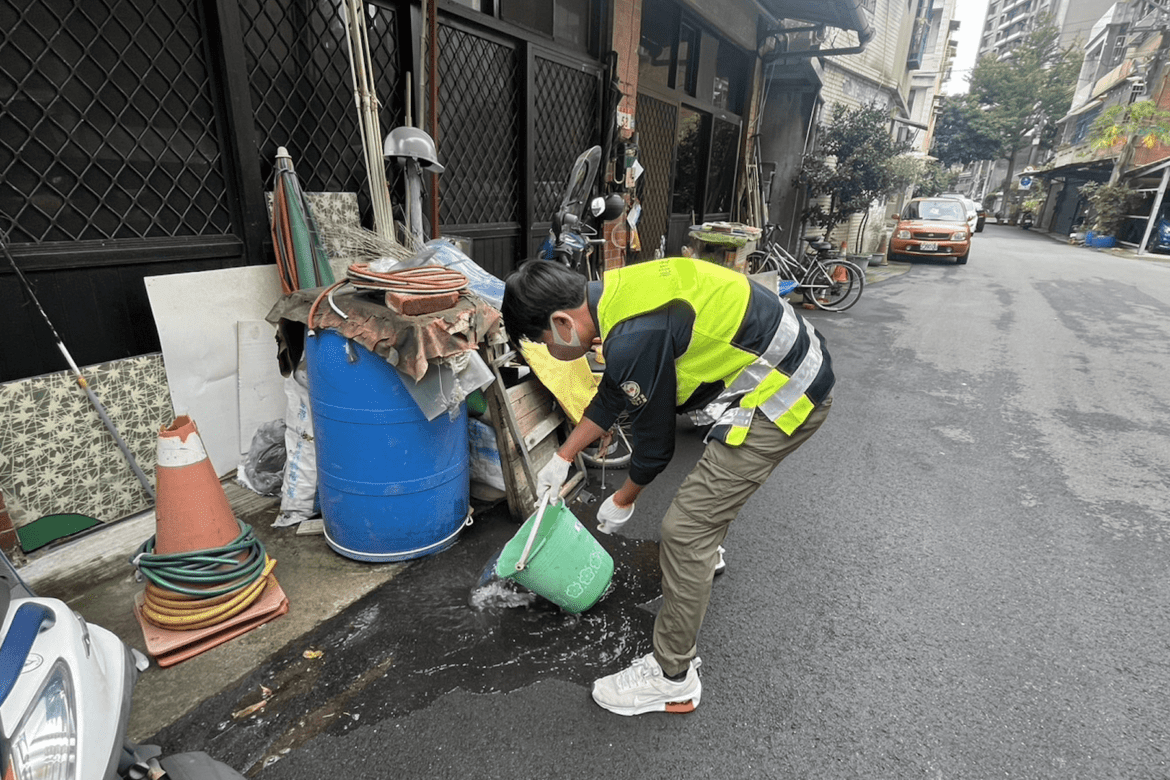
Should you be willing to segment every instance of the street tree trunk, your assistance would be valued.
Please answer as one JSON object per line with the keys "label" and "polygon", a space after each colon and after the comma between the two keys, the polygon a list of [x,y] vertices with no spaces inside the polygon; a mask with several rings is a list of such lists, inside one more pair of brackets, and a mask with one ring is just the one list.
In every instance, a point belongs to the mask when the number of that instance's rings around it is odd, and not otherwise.
{"label": "street tree trunk", "polygon": [[1008,154],[1008,164],[1004,187],[1004,211],[1010,222],[1013,216],[1012,207],[1014,205],[1013,188],[1013,180],[1015,165],[1015,160],[1017,149],[1013,147]]}

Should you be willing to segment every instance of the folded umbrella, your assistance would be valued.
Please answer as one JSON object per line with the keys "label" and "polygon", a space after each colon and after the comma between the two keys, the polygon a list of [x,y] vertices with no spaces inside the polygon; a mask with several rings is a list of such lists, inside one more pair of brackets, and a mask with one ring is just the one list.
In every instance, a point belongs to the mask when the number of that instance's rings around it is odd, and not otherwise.
{"label": "folded umbrella", "polygon": [[285,147],[279,147],[275,162],[273,192],[272,235],[282,289],[285,295],[299,289],[327,286],[334,282],[333,274],[310,206],[302,190],[294,169],[291,157]]}

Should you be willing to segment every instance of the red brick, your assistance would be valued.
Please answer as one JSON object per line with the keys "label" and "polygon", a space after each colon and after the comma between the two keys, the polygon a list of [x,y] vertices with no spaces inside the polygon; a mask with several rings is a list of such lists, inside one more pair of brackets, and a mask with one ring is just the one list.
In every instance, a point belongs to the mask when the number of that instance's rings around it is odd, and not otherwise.
{"label": "red brick", "polygon": [[461,294],[457,291],[447,293],[420,295],[398,293],[389,290],[385,295],[385,300],[387,307],[403,315],[412,316],[432,313],[455,306]]}

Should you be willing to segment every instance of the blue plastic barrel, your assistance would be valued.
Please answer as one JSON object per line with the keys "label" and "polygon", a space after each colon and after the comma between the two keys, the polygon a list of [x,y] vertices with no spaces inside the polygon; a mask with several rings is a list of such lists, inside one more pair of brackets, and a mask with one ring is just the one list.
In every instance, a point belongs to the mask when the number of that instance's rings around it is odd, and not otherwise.
{"label": "blue plastic barrel", "polygon": [[454,543],[469,514],[468,424],[465,403],[454,420],[446,412],[429,422],[406,389],[397,370],[380,357],[353,342],[347,355],[346,338],[326,329],[306,338],[309,391],[317,454],[318,492],[327,543],[336,553],[358,560],[378,562],[406,560],[438,552]]}

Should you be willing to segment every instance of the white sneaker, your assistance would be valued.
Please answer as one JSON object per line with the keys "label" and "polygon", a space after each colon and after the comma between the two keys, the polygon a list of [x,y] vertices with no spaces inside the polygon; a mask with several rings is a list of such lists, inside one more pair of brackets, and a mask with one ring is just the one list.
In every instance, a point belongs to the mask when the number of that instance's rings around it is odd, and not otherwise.
{"label": "white sneaker", "polygon": [[620,715],[629,716],[652,712],[685,713],[693,711],[700,704],[701,684],[697,670],[702,661],[697,657],[692,660],[683,681],[674,682],[666,678],[654,655],[650,653],[620,672],[594,681],[592,695],[595,702],[605,709]]}
{"label": "white sneaker", "polygon": [[719,546],[717,550],[718,554],[718,560],[714,570],[714,575],[717,576],[723,574],[726,568],[726,564],[724,558],[725,549],[723,546]]}

